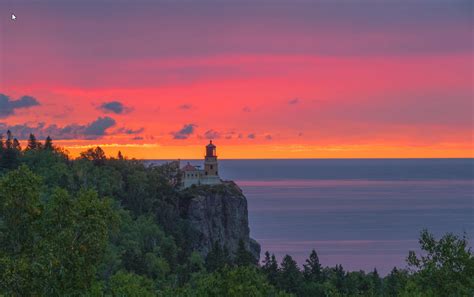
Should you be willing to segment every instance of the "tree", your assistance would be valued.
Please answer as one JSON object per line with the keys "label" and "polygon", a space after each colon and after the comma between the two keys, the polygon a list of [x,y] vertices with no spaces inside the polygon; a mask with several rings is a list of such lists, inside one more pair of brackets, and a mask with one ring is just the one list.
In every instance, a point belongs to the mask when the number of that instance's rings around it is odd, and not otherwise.
{"label": "tree", "polygon": [[205,265],[208,272],[212,272],[222,270],[226,265],[230,265],[230,261],[227,249],[225,247],[221,247],[219,243],[216,241],[213,246],[211,250],[206,257],[205,261]]}
{"label": "tree", "polygon": [[256,297],[266,297],[270,296],[281,297],[291,297],[287,293],[280,292],[268,283],[264,275],[258,272],[256,268],[247,266],[248,267],[234,267],[236,268],[226,267],[221,271],[210,274],[203,274],[192,280],[190,285],[186,286],[184,291],[179,291],[167,292],[161,296],[169,296],[188,297],[192,296],[201,297],[219,297],[223,296],[230,297],[251,296]]}
{"label": "tree", "polygon": [[306,280],[318,282],[322,280],[322,267],[319,261],[318,255],[317,254],[315,250],[313,249],[309,257],[306,261],[306,264],[303,265],[304,269],[303,274]]}
{"label": "tree", "polygon": [[107,159],[104,151],[99,147],[94,147],[96,148],[91,148],[84,152],[80,152],[80,157],[87,160],[92,161],[94,165],[99,166],[101,166],[105,164],[106,159]]}
{"label": "tree", "polygon": [[234,260],[234,264],[238,266],[255,266],[257,265],[257,261],[253,255],[245,248],[245,245],[242,239],[240,240],[239,241],[238,247]]}
{"label": "tree", "polygon": [[33,264],[36,261],[34,249],[38,244],[37,230],[39,226],[38,220],[42,213],[43,209],[40,203],[40,195],[39,191],[40,179],[36,176],[25,166],[21,166],[18,170],[12,171],[6,174],[0,181],[0,291],[6,295],[19,296],[30,296],[36,293],[34,275],[37,273]]}
{"label": "tree", "polygon": [[109,284],[110,290],[113,296],[141,297],[151,297],[156,296],[153,281],[145,277],[124,271],[120,271],[111,277]]}
{"label": "tree", "polygon": [[37,142],[36,137],[32,134],[30,133],[27,146],[26,148],[27,152],[29,150],[35,150],[39,149],[39,142]]}
{"label": "tree", "polygon": [[26,166],[21,166],[18,170],[12,171],[5,175],[0,181],[0,208],[1,218],[0,222],[2,231],[1,236],[0,245],[2,252],[10,255],[14,258],[31,249],[36,243],[35,231],[37,227],[36,222],[42,212],[42,207],[40,203],[40,195],[39,191],[40,183],[40,178],[32,173]]}
{"label": "tree", "polygon": [[276,260],[275,256],[273,253],[270,257],[270,254],[267,250],[265,253],[265,257],[263,261],[262,270],[267,276],[268,281],[273,285],[276,285],[278,276],[278,264]]}
{"label": "tree", "polygon": [[345,286],[344,287],[346,276],[346,274],[342,266],[343,265],[337,265],[332,269],[333,275],[332,281],[334,285],[339,292],[344,292]]}
{"label": "tree", "polygon": [[174,267],[173,266],[176,260],[176,252],[177,248],[172,238],[166,236],[160,227],[153,220],[152,216],[140,216],[134,221],[128,212],[123,211],[121,214],[121,221],[119,233],[113,236],[112,242],[120,258],[120,264],[118,267],[130,272],[145,276],[158,282],[162,282]]}
{"label": "tree", "polygon": [[52,140],[53,139],[49,136],[47,136],[46,140],[45,138],[44,149],[47,150],[53,150],[54,148]]}
{"label": "tree", "polygon": [[419,241],[422,252],[421,256],[417,256],[414,251],[410,251],[407,259],[407,263],[414,275],[414,280],[420,291],[433,296],[472,296],[474,293],[474,257],[469,247],[469,243],[466,235],[460,237],[451,233],[446,234],[439,240],[426,230],[422,230]]}
{"label": "tree", "polygon": [[123,160],[124,158],[121,152],[122,151],[118,151],[117,158],[119,160]]}
{"label": "tree", "polygon": [[76,296],[83,292],[88,292],[94,283],[97,267],[103,256],[107,244],[109,227],[114,224],[114,213],[111,207],[111,201],[107,199],[99,199],[94,191],[81,191],[74,198],[65,190],[54,190],[51,196],[41,192],[42,186],[41,179],[23,164],[17,169],[6,174],[0,181],[0,292],[10,296]]}
{"label": "tree", "polygon": [[300,287],[302,283],[302,276],[296,262],[289,255],[285,255],[281,263],[281,267],[279,273],[277,286],[281,289],[285,290],[287,292],[292,293],[296,293]]}
{"label": "tree", "polygon": [[18,140],[19,139],[14,138],[13,141],[13,149],[19,153],[20,151],[21,153],[21,146]]}
{"label": "tree", "polygon": [[112,209],[112,201],[108,199],[100,199],[94,190],[81,191],[73,198],[67,191],[58,189],[53,193],[46,206],[42,222],[41,234],[43,239],[39,247],[42,254],[48,255],[47,261],[52,264],[50,272],[44,278],[47,284],[47,295],[52,296],[72,295],[89,290],[93,284],[98,266],[104,256],[111,226],[116,226],[118,218],[116,214]]}
{"label": "tree", "polygon": [[2,158],[0,160],[0,167],[7,169],[13,169],[17,168],[19,164],[19,160],[21,153],[21,147],[17,139],[13,137],[13,136],[10,130],[8,130],[7,133],[7,138],[5,142],[5,146],[3,150]]}
{"label": "tree", "polygon": [[373,295],[377,296],[381,295],[382,291],[382,281],[380,277],[376,268],[374,268],[373,272],[372,272],[369,274],[371,282],[371,287]]}
{"label": "tree", "polygon": [[394,267],[390,273],[390,274],[385,277],[383,281],[383,290],[385,295],[391,297],[395,297],[399,295],[399,294],[405,286],[407,282],[408,276],[407,272],[404,270],[400,270],[395,267]]}

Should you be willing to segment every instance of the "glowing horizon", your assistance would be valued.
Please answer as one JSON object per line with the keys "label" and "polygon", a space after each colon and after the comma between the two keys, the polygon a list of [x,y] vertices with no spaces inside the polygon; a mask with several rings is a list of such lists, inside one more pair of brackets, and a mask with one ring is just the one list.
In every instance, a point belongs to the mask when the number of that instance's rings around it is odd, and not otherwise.
{"label": "glowing horizon", "polygon": [[208,139],[215,139],[220,158],[474,158],[473,128],[472,7],[470,1],[369,4],[298,2],[269,3],[263,0],[251,3],[183,2],[96,3],[92,9],[90,3],[48,1],[41,3],[0,3],[0,11],[14,11],[18,20],[0,20],[0,134],[10,128],[18,138],[25,139],[31,131],[41,140],[50,134],[55,143],[66,148],[73,157],[86,148],[99,145],[111,156],[120,151],[128,157],[140,159],[200,159]]}

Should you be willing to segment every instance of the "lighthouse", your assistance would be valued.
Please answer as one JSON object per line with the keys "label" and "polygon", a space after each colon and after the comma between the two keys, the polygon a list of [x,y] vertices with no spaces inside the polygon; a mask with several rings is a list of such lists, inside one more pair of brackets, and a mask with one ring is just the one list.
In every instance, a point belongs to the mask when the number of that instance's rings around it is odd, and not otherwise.
{"label": "lighthouse", "polygon": [[205,148],[204,165],[204,169],[200,169],[200,166],[194,166],[189,163],[181,169],[182,173],[182,187],[185,188],[189,187],[193,185],[214,185],[222,183],[218,171],[218,162],[217,158],[216,147],[210,139],[209,145],[208,143]]}
{"label": "lighthouse", "polygon": [[216,147],[212,142],[210,139],[210,143],[206,146],[206,152],[204,164],[205,176],[212,177],[218,176],[218,164],[217,160]]}

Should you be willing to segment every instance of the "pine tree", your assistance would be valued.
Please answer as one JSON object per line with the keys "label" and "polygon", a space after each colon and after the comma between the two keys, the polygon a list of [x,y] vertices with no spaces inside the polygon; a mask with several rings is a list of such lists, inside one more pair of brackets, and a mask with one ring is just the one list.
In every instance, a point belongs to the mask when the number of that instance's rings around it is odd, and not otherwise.
{"label": "pine tree", "polygon": [[7,133],[7,138],[5,142],[4,150],[3,151],[2,158],[0,161],[0,167],[8,169],[14,169],[18,167],[20,154],[21,154],[21,147],[17,139],[13,137],[13,136],[10,130],[8,130]]}
{"label": "pine tree", "polygon": [[238,241],[240,242],[239,243],[238,247],[234,261],[235,265],[240,266],[253,266],[257,264],[257,262],[255,258],[245,247],[245,245],[242,239]]}
{"label": "pine tree", "polygon": [[382,281],[380,277],[376,268],[374,268],[374,270],[371,274],[373,290],[374,290],[374,294],[375,296],[379,296],[381,294],[382,288]]}
{"label": "pine tree", "polygon": [[261,267],[262,269],[265,273],[269,270],[270,266],[270,262],[271,260],[269,251],[266,251],[265,253],[265,257],[262,261],[262,265],[263,264]]}
{"label": "pine tree", "polygon": [[213,246],[211,250],[208,254],[205,260],[205,265],[208,272],[213,272],[221,269],[227,264],[226,257],[225,253],[226,254],[225,250],[221,247],[217,241],[216,241]]}
{"label": "pine tree", "polygon": [[300,287],[302,283],[302,276],[300,271],[297,265],[296,261],[294,261],[292,257],[288,255],[286,255],[281,262],[281,266],[278,279],[278,286],[282,289],[290,293],[296,293]]}
{"label": "pine tree", "polygon": [[334,282],[335,287],[341,292],[344,290],[344,286],[346,275],[346,274],[342,266],[343,265],[336,265],[334,269],[334,273],[335,277]]}
{"label": "pine tree", "polygon": [[394,297],[399,296],[399,292],[405,287],[408,279],[408,275],[406,271],[402,270],[398,270],[395,266],[390,273],[384,280],[384,288],[383,290],[385,295],[390,297]]}
{"label": "pine tree", "polygon": [[270,257],[270,254],[267,250],[265,253],[265,257],[263,261],[262,271],[267,275],[268,282],[269,281],[272,285],[276,285],[278,276],[278,264],[276,260],[275,256],[273,253]]}
{"label": "pine tree", "polygon": [[123,160],[124,158],[121,152],[122,151],[118,151],[117,158],[119,160]]}
{"label": "pine tree", "polygon": [[306,261],[306,263],[308,263],[303,265],[304,269],[304,276],[307,280],[312,281],[317,281],[315,282],[321,281],[322,275],[322,267],[319,261],[318,255],[317,254],[315,250],[313,249],[309,257]]}
{"label": "pine tree", "polygon": [[14,138],[13,141],[13,150],[15,150],[15,153],[20,153],[21,151],[21,146],[17,138]]}
{"label": "pine tree", "polygon": [[39,148],[38,143],[35,136],[33,136],[35,135],[30,133],[26,150],[37,150]]}
{"label": "pine tree", "polygon": [[47,136],[46,141],[45,139],[44,149],[47,150],[53,150],[53,144],[52,140],[50,136]]}

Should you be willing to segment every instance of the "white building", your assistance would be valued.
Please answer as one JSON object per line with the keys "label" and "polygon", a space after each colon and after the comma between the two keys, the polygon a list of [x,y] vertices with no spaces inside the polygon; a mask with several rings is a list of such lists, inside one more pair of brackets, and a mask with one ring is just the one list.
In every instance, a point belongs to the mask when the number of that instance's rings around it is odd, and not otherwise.
{"label": "white building", "polygon": [[218,164],[216,152],[216,146],[211,141],[206,147],[206,153],[204,161],[204,169],[200,169],[200,166],[193,166],[188,161],[187,165],[182,168],[183,173],[182,178],[182,185],[184,189],[193,185],[212,185],[219,184],[222,182],[218,174]]}

